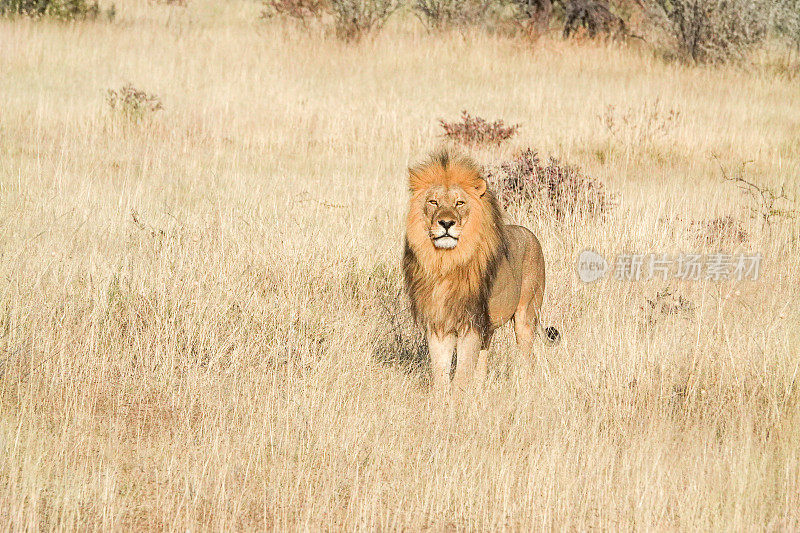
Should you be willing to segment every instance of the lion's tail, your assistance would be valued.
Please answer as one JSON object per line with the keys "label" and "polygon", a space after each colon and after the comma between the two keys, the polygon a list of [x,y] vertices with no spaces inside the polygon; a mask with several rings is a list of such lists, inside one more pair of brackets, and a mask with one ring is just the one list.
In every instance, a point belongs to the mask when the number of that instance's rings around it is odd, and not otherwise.
{"label": "lion's tail", "polygon": [[561,334],[555,327],[551,326],[544,328],[538,323],[537,331],[541,339],[549,346],[555,346],[560,342],[561,338]]}

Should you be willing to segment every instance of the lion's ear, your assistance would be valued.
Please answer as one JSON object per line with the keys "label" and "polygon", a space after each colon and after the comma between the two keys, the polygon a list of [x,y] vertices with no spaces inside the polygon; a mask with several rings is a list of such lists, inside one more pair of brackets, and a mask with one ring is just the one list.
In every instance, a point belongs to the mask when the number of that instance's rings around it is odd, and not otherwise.
{"label": "lion's ear", "polygon": [[475,185],[475,190],[479,197],[482,197],[485,193],[487,189],[487,182],[482,178],[478,178],[478,179]]}

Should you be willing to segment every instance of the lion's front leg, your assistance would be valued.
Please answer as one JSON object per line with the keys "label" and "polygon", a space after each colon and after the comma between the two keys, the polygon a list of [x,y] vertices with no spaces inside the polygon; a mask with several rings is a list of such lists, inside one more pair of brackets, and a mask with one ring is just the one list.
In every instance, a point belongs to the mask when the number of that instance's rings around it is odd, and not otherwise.
{"label": "lion's front leg", "polygon": [[477,382],[481,384],[485,383],[488,372],[488,355],[493,333],[493,329],[489,329],[483,334],[482,345],[478,357],[475,372],[475,378]]}
{"label": "lion's front leg", "polygon": [[427,334],[427,340],[431,361],[434,389],[438,392],[447,392],[450,382],[450,371],[454,349],[456,344],[456,336],[452,334],[440,335],[428,329]]}
{"label": "lion's front leg", "polygon": [[457,338],[457,363],[453,385],[456,390],[461,391],[465,390],[472,384],[475,368],[482,345],[483,336],[478,332],[474,330],[470,330]]}

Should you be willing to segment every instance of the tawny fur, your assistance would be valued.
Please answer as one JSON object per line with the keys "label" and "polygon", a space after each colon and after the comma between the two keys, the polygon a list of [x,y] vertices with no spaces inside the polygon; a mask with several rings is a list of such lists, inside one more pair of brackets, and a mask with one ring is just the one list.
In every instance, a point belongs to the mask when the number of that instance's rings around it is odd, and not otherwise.
{"label": "tawny fur", "polygon": [[534,337],[538,334],[549,344],[557,342],[560,336],[555,328],[542,329],[539,319],[545,285],[545,264],[540,241],[525,227],[505,224],[496,197],[489,191],[478,167],[467,158],[444,151],[436,154],[423,165],[410,169],[409,182],[411,197],[408,212],[403,270],[415,320],[425,329],[430,355],[435,390],[450,389],[450,371],[454,351],[458,360],[452,384],[459,389],[467,388],[475,375],[480,382],[485,378],[489,346],[494,330],[513,319],[517,343],[523,353],[530,356]]}
{"label": "tawny fur", "polygon": [[[408,214],[404,263],[404,271],[407,288],[411,298],[413,314],[418,323],[441,334],[462,332],[468,329],[483,329],[489,324],[488,307],[489,292],[499,259],[506,254],[507,246],[501,209],[494,195],[486,189],[480,196],[475,189],[482,181],[480,169],[468,159],[443,151],[433,156],[427,163],[410,169],[411,200]],[[428,223],[423,214],[424,193],[433,185],[458,185],[468,193],[471,211],[458,245],[453,251],[435,248],[427,230]]]}

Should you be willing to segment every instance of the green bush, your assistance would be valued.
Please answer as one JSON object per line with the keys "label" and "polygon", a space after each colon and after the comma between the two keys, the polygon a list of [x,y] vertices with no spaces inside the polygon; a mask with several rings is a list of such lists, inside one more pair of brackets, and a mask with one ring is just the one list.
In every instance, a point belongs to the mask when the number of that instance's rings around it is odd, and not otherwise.
{"label": "green bush", "polygon": [[89,18],[91,19],[96,18],[99,13],[99,6],[97,2],[89,3],[85,0],[0,0],[0,14],[5,15],[25,15],[32,16],[49,17],[66,20],[84,19]]}

